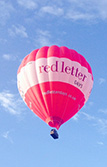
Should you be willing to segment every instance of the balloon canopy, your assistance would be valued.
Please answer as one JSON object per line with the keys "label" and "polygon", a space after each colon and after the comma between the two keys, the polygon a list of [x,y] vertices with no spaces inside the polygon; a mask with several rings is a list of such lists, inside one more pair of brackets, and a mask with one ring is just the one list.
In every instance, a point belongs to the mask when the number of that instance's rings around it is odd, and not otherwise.
{"label": "balloon canopy", "polygon": [[45,46],[39,49],[33,51],[28,55],[24,58],[18,70],[17,77],[17,81],[18,87],[20,94],[27,105],[33,112],[50,126],[59,129],[60,126],[71,118],[81,109],[88,99],[92,89],[93,85],[93,77],[91,68],[89,64],[83,56],[72,49],[68,49],[68,48],[64,46],[60,47],[54,45],[50,47]]}

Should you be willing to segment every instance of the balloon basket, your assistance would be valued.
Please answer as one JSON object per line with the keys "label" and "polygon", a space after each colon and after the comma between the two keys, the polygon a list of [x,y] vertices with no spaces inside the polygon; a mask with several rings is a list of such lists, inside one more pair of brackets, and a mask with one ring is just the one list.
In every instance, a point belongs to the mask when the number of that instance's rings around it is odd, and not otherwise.
{"label": "balloon basket", "polygon": [[50,135],[55,139],[58,139],[59,137],[57,130],[53,129],[50,131]]}

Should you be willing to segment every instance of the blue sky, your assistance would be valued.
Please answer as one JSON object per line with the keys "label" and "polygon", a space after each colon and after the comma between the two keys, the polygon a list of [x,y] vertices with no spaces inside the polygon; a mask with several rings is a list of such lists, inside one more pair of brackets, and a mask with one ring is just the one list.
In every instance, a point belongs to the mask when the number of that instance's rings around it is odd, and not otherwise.
{"label": "blue sky", "polygon": [[[28,167],[33,167],[37,166],[41,167],[45,166],[58,167],[62,166],[63,167],[67,166],[74,167],[88,167],[92,166],[97,167],[106,167],[107,163],[107,87],[107,9],[107,0],[101,0],[55,0],[51,1],[47,0],[0,0],[0,166],[5,167],[21,167],[19,166]],[[60,136],[59,140],[53,140],[49,135],[51,128],[31,112],[23,102],[17,90],[17,70],[23,58],[30,52],[35,49],[46,45],[50,46],[55,44],[61,46],[65,46],[74,49],[83,55],[91,65],[94,77],[94,86],[90,98],[86,104],[77,115],[62,126],[59,131]]]}

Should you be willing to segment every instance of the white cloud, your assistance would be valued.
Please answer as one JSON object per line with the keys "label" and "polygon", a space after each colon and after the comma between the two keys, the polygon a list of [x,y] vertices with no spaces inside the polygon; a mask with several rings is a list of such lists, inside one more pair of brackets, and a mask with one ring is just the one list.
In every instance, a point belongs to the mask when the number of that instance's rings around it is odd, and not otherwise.
{"label": "white cloud", "polygon": [[13,141],[11,137],[10,136],[10,131],[5,131],[7,132],[4,132],[1,136],[12,143],[13,143]]}
{"label": "white cloud", "polygon": [[81,114],[85,116],[85,119],[90,120],[88,121],[95,120],[95,117],[88,114],[84,112],[81,112]]}
{"label": "white cloud", "polygon": [[43,16],[43,13],[51,14],[57,16],[61,16],[67,19],[70,19],[74,21],[82,20],[87,21],[95,21],[100,19],[103,20],[107,19],[107,0],[80,0],[82,1],[76,0],[66,0],[66,2],[62,0],[60,0],[60,2],[55,0],[55,1],[48,2],[48,6],[46,1],[45,3],[44,1],[43,5],[40,6],[40,13],[41,11]]}
{"label": "white cloud", "polygon": [[[62,1],[61,1],[63,5],[60,5],[63,6],[63,10],[62,7],[61,8],[63,11],[63,17],[68,18],[66,19],[70,19],[74,21],[82,20],[87,21],[94,21],[100,19],[107,19],[107,1],[105,0],[80,0],[82,1],[74,0],[66,0],[66,3]],[[58,4],[57,1],[56,4]]]}
{"label": "white cloud", "polygon": [[94,102],[90,101],[89,100],[89,105],[90,107],[94,105]]}
{"label": "white cloud", "polygon": [[105,134],[103,135],[107,134],[107,119],[99,119],[101,118],[97,119],[97,126],[99,127],[99,131],[103,134]]}
{"label": "white cloud", "polygon": [[104,144],[102,141],[98,141],[97,144],[103,146]]}
{"label": "white cloud", "polygon": [[72,119],[75,121],[78,121],[79,117],[79,116],[78,112],[76,115],[74,115]]}
{"label": "white cloud", "polygon": [[106,81],[106,79],[104,78],[99,78],[99,84],[101,85],[105,83]]}
{"label": "white cloud", "polygon": [[92,5],[92,4],[91,0],[90,1],[88,0],[81,0],[79,3],[78,0],[68,0],[69,4],[68,9],[67,7],[65,17],[72,20],[76,21],[78,20],[82,20],[89,21],[97,18],[99,16],[95,13],[97,13],[96,8],[96,6]]}
{"label": "white cloud", "polygon": [[45,46],[49,46],[52,45],[50,32],[45,30],[46,31],[40,30],[39,31],[38,29],[37,34],[35,42],[37,47]]}
{"label": "white cloud", "polygon": [[27,35],[26,28],[24,26],[20,25],[16,26],[14,25],[13,24],[11,29],[8,29],[9,35],[13,37],[18,36],[25,38],[28,38],[28,33]]}
{"label": "white cloud", "polygon": [[93,103],[95,102],[89,101],[83,106],[83,108],[87,109],[91,109],[89,108],[91,107],[95,104]]}
{"label": "white cloud", "polygon": [[14,61],[19,57],[15,56],[11,55],[13,54],[3,54],[2,57],[4,60],[9,61]]}
{"label": "white cloud", "polygon": [[5,54],[1,57],[3,57],[3,59],[7,60],[11,60],[12,58],[13,57],[9,54]]}
{"label": "white cloud", "polygon": [[[22,9],[26,9],[35,11],[35,9],[39,10],[39,14],[41,13],[43,17],[43,14],[50,14],[56,16],[60,16],[64,18],[73,20],[74,21],[84,20],[87,21],[91,21],[100,20],[98,19],[106,20],[107,18],[107,0],[80,0],[82,1],[74,0],[66,0],[66,2],[65,2],[62,0],[56,1],[58,0],[50,1],[43,1],[36,0],[38,1],[32,0],[17,0],[17,2],[19,5],[20,6],[24,8]],[[13,7],[12,3],[8,2],[4,1],[0,1],[0,24],[1,24],[5,23],[7,19],[11,16],[12,12],[15,11],[15,7]]]}
{"label": "white cloud", "polygon": [[13,11],[14,11],[14,8],[11,3],[7,2],[1,0],[0,3],[0,24],[5,24],[8,19]]}
{"label": "white cloud", "polygon": [[85,12],[74,11],[72,10],[73,11],[68,11],[66,14],[66,18],[71,19],[75,21],[80,20],[87,20],[85,21],[93,20],[95,17],[93,14]]}
{"label": "white cloud", "polygon": [[22,110],[23,110],[22,107],[21,103],[22,105],[22,100],[19,100],[21,99],[16,96],[18,95],[13,94],[8,91],[2,91],[4,92],[0,92],[0,104],[3,110],[4,110],[10,113],[11,114],[16,115],[20,115]]}
{"label": "white cloud", "polygon": [[96,127],[98,131],[99,132],[104,135],[106,135],[107,133],[107,119],[101,119],[103,118],[93,116],[88,114],[84,112],[80,112],[81,115],[85,117],[82,117],[86,119],[86,120],[91,121],[92,126]]}
{"label": "white cloud", "polygon": [[100,0],[98,1],[96,0],[97,9],[100,17],[101,18],[104,20],[107,19],[107,0]]}
{"label": "white cloud", "polygon": [[63,9],[55,6],[45,6],[43,7],[42,7],[40,11],[44,13],[50,14],[54,15],[59,16],[63,15],[64,12]]}
{"label": "white cloud", "polygon": [[104,114],[107,114],[107,108],[105,109],[99,109],[99,113],[100,112]]}
{"label": "white cloud", "polygon": [[33,0],[17,0],[18,4],[27,9],[32,9],[30,10],[35,9],[37,8],[37,5],[35,1]]}
{"label": "white cloud", "polygon": [[1,44],[5,44],[7,41],[7,39],[0,38],[0,42]]}

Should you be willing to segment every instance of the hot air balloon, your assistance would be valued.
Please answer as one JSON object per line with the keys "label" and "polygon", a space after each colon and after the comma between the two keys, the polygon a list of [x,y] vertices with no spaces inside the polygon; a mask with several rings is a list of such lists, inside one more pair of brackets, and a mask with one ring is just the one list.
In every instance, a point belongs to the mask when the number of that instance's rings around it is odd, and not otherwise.
{"label": "hot air balloon", "polygon": [[[63,124],[75,115],[84,105],[87,101],[90,95],[93,85],[93,76],[91,68],[89,64],[83,56],[75,51],[64,46],[60,47],[54,45],[49,47],[45,46],[39,49],[33,51],[24,58],[18,70],[17,75],[17,81],[18,89],[24,101],[27,105],[34,113],[51,127],[55,128],[58,130],[62,124]],[[57,135],[56,130],[52,130],[51,134],[54,138],[58,138],[58,133]]]}

